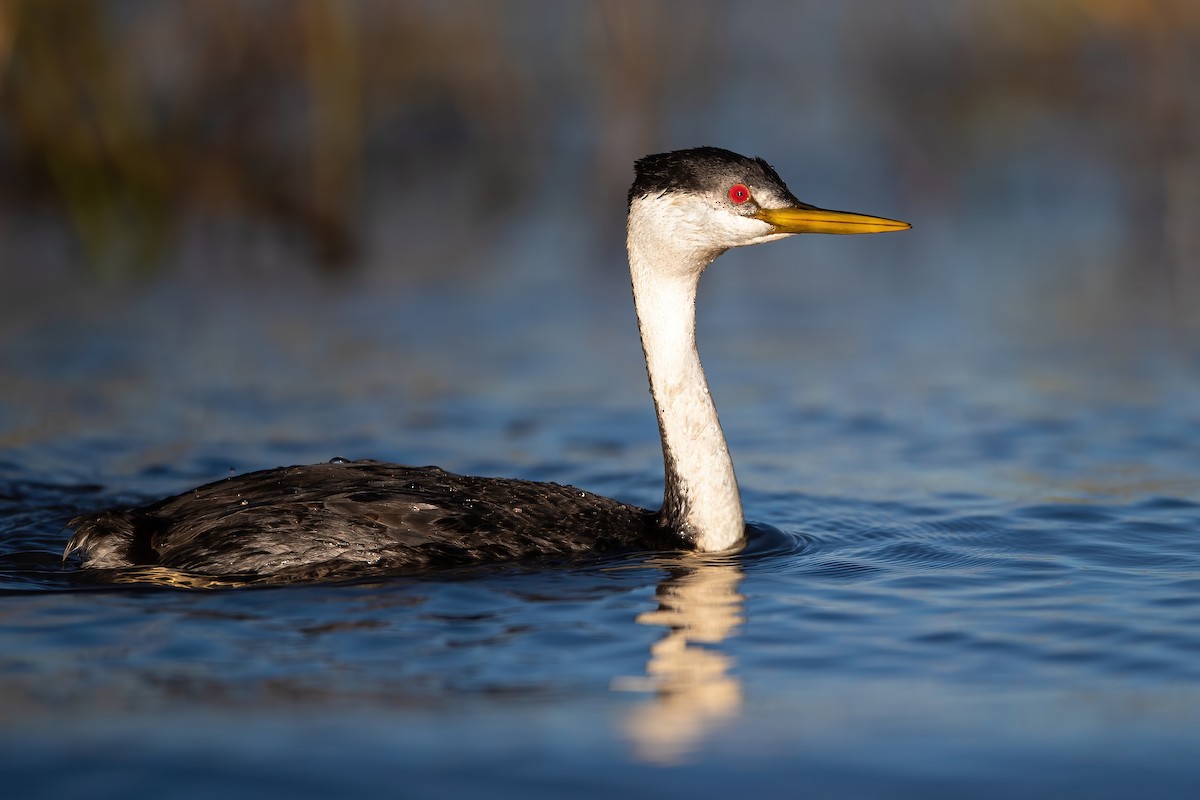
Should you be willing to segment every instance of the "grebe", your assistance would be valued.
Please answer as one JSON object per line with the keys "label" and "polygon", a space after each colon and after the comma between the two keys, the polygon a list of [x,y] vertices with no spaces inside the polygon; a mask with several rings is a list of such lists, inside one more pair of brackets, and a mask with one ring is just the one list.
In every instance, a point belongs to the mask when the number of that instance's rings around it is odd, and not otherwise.
{"label": "grebe", "polygon": [[444,565],[481,563],[542,556],[568,558],[599,552],[636,549],[734,551],[745,542],[745,523],[733,466],[701,365],[695,341],[695,300],[699,277],[728,248],[764,243],[800,233],[852,234],[904,230],[909,224],[884,218],[821,209],[799,202],[768,163],[711,146],[647,156],[635,162],[635,179],[628,194],[627,247],[637,317],[664,458],[665,486],[662,508],[654,512],[559,484],[456,475],[437,468],[335,459],[329,463],[269,469],[220,480],[143,507],[86,514],[69,521],[74,531],[63,557],[80,552],[84,569],[159,567],[200,576],[282,582],[403,572]]}

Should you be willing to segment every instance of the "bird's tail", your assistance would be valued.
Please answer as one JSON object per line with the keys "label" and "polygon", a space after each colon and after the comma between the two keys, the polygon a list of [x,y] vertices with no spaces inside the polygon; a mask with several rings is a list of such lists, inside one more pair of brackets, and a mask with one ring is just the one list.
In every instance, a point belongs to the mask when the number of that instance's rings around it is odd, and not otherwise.
{"label": "bird's tail", "polygon": [[67,525],[75,531],[62,554],[64,562],[76,551],[81,555],[83,566],[91,568],[114,568],[130,566],[132,562],[131,555],[135,539],[135,521],[130,511],[103,511],[76,516]]}

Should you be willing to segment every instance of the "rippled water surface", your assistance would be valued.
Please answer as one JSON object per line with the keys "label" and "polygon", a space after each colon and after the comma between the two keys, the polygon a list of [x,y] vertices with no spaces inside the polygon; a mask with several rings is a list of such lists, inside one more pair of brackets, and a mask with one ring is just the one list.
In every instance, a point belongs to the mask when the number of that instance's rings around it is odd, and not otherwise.
{"label": "rippled water surface", "polygon": [[[451,470],[568,482],[645,505],[657,504],[661,467],[619,251],[602,255],[597,269],[524,277],[517,265],[493,280],[424,287],[238,284],[226,292],[166,281],[132,296],[57,296],[52,307],[12,313],[3,352],[6,443],[0,462],[0,773],[17,796],[320,796],[415,789],[521,797],[631,794],[1008,797],[1197,796],[1200,686],[1200,367],[1179,344],[1139,329],[1104,338],[1061,328],[999,338],[938,294],[914,302],[885,289],[812,292],[792,263],[828,247],[803,242],[744,259],[705,278],[700,339],[756,533],[747,552],[727,559],[649,553],[558,569],[517,566],[339,585],[216,591],[97,584],[61,562],[65,521],[76,511],[149,499],[242,470],[344,456],[439,464]],[[881,270],[895,251],[883,239],[839,245],[844,269]]]}

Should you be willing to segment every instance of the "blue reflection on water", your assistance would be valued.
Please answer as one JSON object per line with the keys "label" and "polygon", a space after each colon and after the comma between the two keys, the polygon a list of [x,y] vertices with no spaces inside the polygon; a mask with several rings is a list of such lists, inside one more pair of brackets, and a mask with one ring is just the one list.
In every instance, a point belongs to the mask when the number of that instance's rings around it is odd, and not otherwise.
{"label": "blue reflection on water", "polygon": [[429,285],[373,273],[356,285],[165,279],[135,296],[66,290],[2,345],[4,452],[0,456],[0,753],[0,773],[23,795],[255,792],[321,797],[338,788],[393,792],[398,785],[521,796],[780,790],[869,795],[1009,796],[1034,789],[1070,796],[1183,795],[1196,783],[1194,720],[1200,715],[1200,428],[1197,363],[1167,329],[1095,322],[1038,302],[1045,253],[994,241],[966,245],[942,235],[794,241],[724,257],[702,284],[700,341],[756,534],[745,554],[725,560],[642,554],[559,571],[522,566],[357,584],[214,592],[99,586],[60,564],[65,520],[78,511],[148,499],[244,470],[342,456],[437,464],[456,471],[566,482],[650,507],[658,502],[660,458],[620,253],[595,254],[568,215],[550,208],[487,257],[490,271],[456,270]]}
{"label": "blue reflection on water", "polygon": [[523,287],[447,293],[435,288],[393,300],[375,286],[328,295],[301,287],[264,298],[209,298],[167,285],[65,328],[42,326],[17,361],[26,387],[59,416],[44,428],[26,425],[30,407],[10,401],[11,444],[1,462],[0,681],[6,707],[0,768],[23,797],[81,788],[116,797],[170,786],[186,794],[271,790],[304,798],[345,786],[382,792],[399,785],[526,795],[641,790],[806,787],[883,796],[949,786],[979,797],[1052,787],[1066,795],[1121,796],[1133,787],[1164,796],[1194,783],[1194,721],[1200,711],[1200,492],[1199,422],[1190,403],[1195,367],[1161,349],[1115,358],[1101,345],[1029,351],[971,335],[954,321],[927,322],[925,304],[886,308],[851,330],[820,314],[799,321],[786,302],[754,307],[750,288],[705,298],[700,338],[742,480],[748,517],[766,524],[739,558],[710,560],[643,554],[560,571],[518,567],[343,586],[206,592],[92,585],[59,564],[65,518],[80,510],[152,497],[243,469],[343,456],[439,463],[451,469],[570,482],[648,506],[658,500],[659,452],[620,273],[579,294],[563,281],[531,301]]}

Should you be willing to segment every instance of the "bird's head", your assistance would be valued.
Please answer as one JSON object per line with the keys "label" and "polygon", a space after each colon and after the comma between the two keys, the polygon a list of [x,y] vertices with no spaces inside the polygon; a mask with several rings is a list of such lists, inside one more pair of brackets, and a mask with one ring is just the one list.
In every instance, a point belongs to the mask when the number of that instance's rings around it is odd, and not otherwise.
{"label": "bird's head", "polygon": [[720,148],[702,147],[647,156],[635,162],[636,177],[629,193],[629,230],[632,247],[635,238],[656,239],[660,249],[669,240],[672,249],[694,254],[706,264],[730,247],[758,244],[802,233],[855,234],[904,230],[911,227],[908,223],[879,217],[817,208],[797,200],[770,164],[759,158],[749,158]]}

